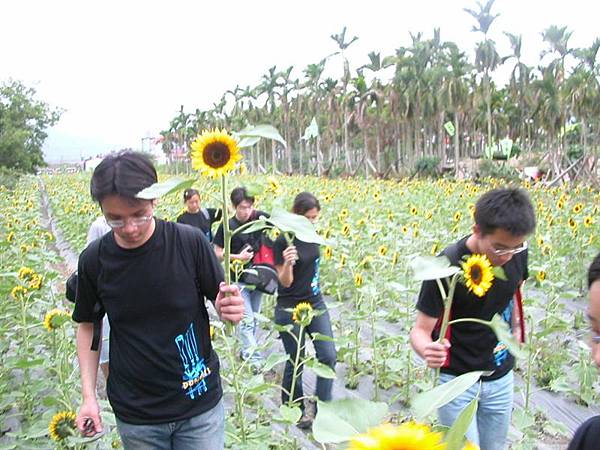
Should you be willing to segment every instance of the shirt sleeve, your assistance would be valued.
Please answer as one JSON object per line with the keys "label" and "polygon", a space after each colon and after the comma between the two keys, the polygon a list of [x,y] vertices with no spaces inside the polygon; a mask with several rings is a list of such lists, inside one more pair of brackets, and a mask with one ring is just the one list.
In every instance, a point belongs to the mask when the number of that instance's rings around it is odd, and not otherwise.
{"label": "shirt sleeve", "polygon": [[86,246],[95,240],[103,236],[111,229],[106,225],[96,219],[91,225],[88,231],[86,242]]}
{"label": "shirt sleeve", "polygon": [[214,238],[212,243],[222,248],[224,248],[224,237],[223,224],[221,224],[218,228]]}
{"label": "shirt sleeve", "polygon": [[74,321],[79,323],[84,322],[93,322],[100,319],[104,316],[104,309],[95,310],[95,306],[101,304],[97,292],[97,278],[98,274],[92,274],[90,268],[90,257],[94,257],[86,248],[79,257],[78,264],[77,285],[75,306],[72,317]]}
{"label": "shirt sleeve", "polygon": [[278,236],[274,243],[273,247],[275,260],[275,264],[278,265],[283,265],[284,261],[283,254],[283,252],[287,246],[286,243],[285,238],[283,235],[279,235],[281,236]]}
{"label": "shirt sleeve", "polygon": [[438,318],[442,316],[444,308],[442,299],[436,280],[425,280],[422,284],[418,299],[416,306],[417,310],[431,317]]}
{"label": "shirt sleeve", "polygon": [[224,281],[224,274],[223,269],[216,256],[210,244],[203,234],[198,234],[198,257],[196,270],[200,286],[200,293],[205,297],[213,301],[216,299],[220,283]]}

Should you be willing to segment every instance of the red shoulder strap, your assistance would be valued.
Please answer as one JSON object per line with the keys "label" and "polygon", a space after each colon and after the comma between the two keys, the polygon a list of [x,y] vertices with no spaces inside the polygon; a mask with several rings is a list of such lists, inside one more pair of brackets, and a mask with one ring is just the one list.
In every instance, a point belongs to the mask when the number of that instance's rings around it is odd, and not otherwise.
{"label": "red shoulder strap", "polygon": [[517,305],[517,309],[519,317],[519,322],[521,338],[521,342],[525,344],[525,321],[523,313],[523,307],[521,287],[524,282],[520,282],[517,287],[515,294],[516,301]]}

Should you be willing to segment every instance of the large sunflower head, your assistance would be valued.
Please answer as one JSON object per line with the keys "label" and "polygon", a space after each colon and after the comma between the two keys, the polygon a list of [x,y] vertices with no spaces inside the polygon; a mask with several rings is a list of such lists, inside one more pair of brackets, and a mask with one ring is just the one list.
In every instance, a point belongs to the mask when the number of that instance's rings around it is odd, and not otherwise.
{"label": "large sunflower head", "polygon": [[191,156],[193,169],[201,171],[205,175],[212,177],[217,177],[225,174],[233,170],[237,161],[241,160],[242,156],[236,140],[224,130],[216,129],[212,131],[205,131],[192,142],[191,147],[192,151]]}
{"label": "large sunflower head", "polygon": [[483,297],[492,286],[492,283],[494,279],[493,268],[487,256],[479,254],[472,254],[462,265],[466,287],[478,297]]}
{"label": "large sunflower head", "polygon": [[76,420],[76,414],[71,411],[63,411],[54,415],[50,423],[48,428],[50,437],[55,441],[60,441],[74,434],[76,427],[75,418]]}
{"label": "large sunflower head", "polygon": [[443,434],[438,432],[433,432],[428,426],[411,422],[407,422],[400,425],[395,425],[387,423],[370,429],[365,433],[355,436],[350,442],[349,450],[442,450],[446,447],[443,441]]}

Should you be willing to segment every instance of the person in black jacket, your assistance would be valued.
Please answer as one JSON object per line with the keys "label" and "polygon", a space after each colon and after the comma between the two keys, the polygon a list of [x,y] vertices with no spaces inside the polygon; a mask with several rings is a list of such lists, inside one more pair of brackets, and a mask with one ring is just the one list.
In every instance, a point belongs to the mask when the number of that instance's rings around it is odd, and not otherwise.
{"label": "person in black jacket", "polygon": [[186,207],[186,211],[177,217],[177,222],[190,225],[200,229],[211,243],[213,239],[212,228],[213,224],[220,221],[222,216],[222,212],[220,209],[210,208],[205,208],[201,207],[200,194],[196,189],[191,188],[184,190],[183,195],[184,203]]}
{"label": "person in black jacket", "polygon": [[[589,299],[588,314],[587,312],[591,327],[591,344],[592,358],[597,367],[600,369],[600,254],[598,254],[590,266],[588,272]],[[600,416],[594,416],[582,424],[576,432],[567,450],[597,450],[600,446]]]}

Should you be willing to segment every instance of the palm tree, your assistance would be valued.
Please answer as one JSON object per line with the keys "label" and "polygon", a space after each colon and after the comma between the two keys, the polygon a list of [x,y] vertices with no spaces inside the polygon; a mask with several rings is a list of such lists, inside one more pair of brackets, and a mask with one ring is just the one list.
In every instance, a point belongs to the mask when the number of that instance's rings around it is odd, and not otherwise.
{"label": "palm tree", "polygon": [[346,28],[345,26],[340,34],[334,34],[330,36],[337,44],[339,48],[339,54],[341,55],[343,63],[342,90],[341,100],[342,98],[342,106],[341,110],[343,115],[342,119],[343,123],[343,145],[346,161],[346,168],[348,172],[352,172],[351,157],[348,144],[349,138],[348,130],[349,122],[349,111],[346,102],[348,84],[350,83],[351,77],[349,66],[349,62],[344,53],[351,44],[358,40],[358,36],[353,36],[350,41],[346,41]]}
{"label": "palm tree", "polygon": [[509,91],[513,99],[515,99],[518,106],[516,110],[516,126],[518,130],[518,134],[521,146],[525,144],[525,134],[526,122],[529,117],[526,101],[528,95],[531,76],[531,68],[522,62],[521,57],[522,39],[522,35],[517,35],[506,32],[504,33],[509,39],[513,54],[502,58],[502,64],[511,59],[517,60],[511,72],[509,84]]}
{"label": "palm tree", "polygon": [[485,5],[478,1],[477,4],[480,10],[476,11],[467,8],[463,9],[477,21],[477,25],[473,27],[472,31],[484,33],[484,41],[478,43],[476,49],[475,65],[478,70],[483,72],[483,81],[486,106],[487,128],[487,140],[486,144],[489,146],[493,144],[492,135],[491,89],[490,72],[494,71],[500,63],[500,58],[496,50],[494,41],[488,38],[488,32],[493,22],[500,14],[491,14],[491,9],[495,0],[488,0]]}

